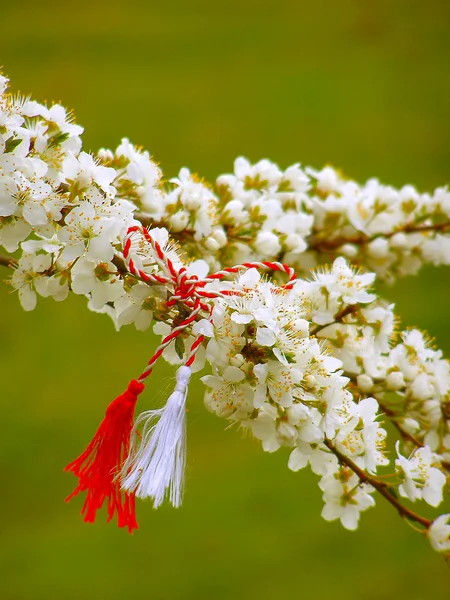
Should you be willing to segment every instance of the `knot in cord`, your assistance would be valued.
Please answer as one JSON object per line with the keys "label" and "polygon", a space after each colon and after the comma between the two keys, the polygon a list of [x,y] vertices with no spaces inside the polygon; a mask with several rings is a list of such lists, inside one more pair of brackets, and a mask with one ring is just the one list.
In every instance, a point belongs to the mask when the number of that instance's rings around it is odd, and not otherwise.
{"label": "knot in cord", "polygon": [[199,283],[198,277],[194,275],[189,278],[185,268],[182,268],[178,273],[175,284],[175,288],[174,293],[171,299],[176,300],[180,300],[184,301],[190,299],[194,297],[196,289]]}
{"label": "knot in cord", "polygon": [[[286,264],[272,261],[261,261],[248,262],[232,267],[228,267],[200,279],[195,275],[189,276],[185,266],[177,267],[166,253],[164,249],[152,236],[151,231],[143,227],[133,226],[128,229],[123,249],[123,255],[130,272],[136,277],[150,285],[157,284],[165,285],[167,290],[173,288],[173,292],[165,304],[169,308],[180,302],[186,306],[189,315],[181,323],[172,321],[171,333],[166,335],[136,382],[130,382],[129,392],[137,395],[143,390],[142,383],[151,373],[155,363],[167,347],[198,318],[199,312],[204,311],[210,318],[212,311],[214,299],[228,295],[238,294],[241,292],[227,289],[221,291],[204,289],[206,285],[213,282],[222,280],[227,277],[238,275],[242,269],[267,269],[285,273],[289,278],[289,282],[282,287],[287,290],[292,288],[296,280],[296,275],[294,270]],[[130,253],[132,249],[132,238],[136,234],[149,245],[150,254],[161,269],[160,273],[148,273],[137,267]],[[184,367],[190,369],[194,360],[196,351],[204,340],[204,335],[199,335],[192,345]],[[183,370],[179,373],[187,376],[187,371]]]}

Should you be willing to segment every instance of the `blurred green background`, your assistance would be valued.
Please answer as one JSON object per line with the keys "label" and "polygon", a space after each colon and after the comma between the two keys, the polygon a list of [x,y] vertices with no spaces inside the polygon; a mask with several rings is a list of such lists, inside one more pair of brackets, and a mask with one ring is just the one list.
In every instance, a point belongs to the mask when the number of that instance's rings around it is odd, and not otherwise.
{"label": "blurred green background", "polygon": [[[448,182],[450,127],[449,118],[450,4],[441,0],[361,2],[235,0],[215,3],[203,1],[45,2],[3,0],[0,61],[14,88],[39,100],[59,101],[75,110],[77,122],[85,127],[84,149],[117,145],[123,135],[150,150],[170,177],[183,165],[211,179],[220,173],[230,171],[235,157],[270,158],[284,167],[297,161],[319,167],[329,161],[360,181],[374,175],[391,184],[413,183],[425,191]],[[363,515],[359,530],[353,534],[320,519],[322,503],[316,477],[307,471],[293,474],[286,467],[288,453],[264,454],[258,443],[241,435],[203,409],[201,386],[193,385],[189,400],[187,491],[183,508],[153,510],[150,504],[138,503],[139,530],[132,536],[101,519],[92,527],[80,519],[81,499],[64,503],[76,480],[62,470],[83,448],[93,434],[108,403],[145,364],[155,344],[152,335],[127,328],[117,334],[108,318],[87,312],[84,299],[76,296],[61,304],[41,299],[34,314],[23,313],[16,298],[4,285],[0,289],[0,365],[3,426],[0,438],[1,496],[0,596],[1,600],[112,599],[335,598],[405,598],[426,600],[446,590],[449,572],[441,558],[380,499],[376,507]],[[448,269],[428,269],[419,277],[402,280],[384,293],[395,302],[404,324],[425,327],[449,355]],[[160,365],[143,400],[143,407],[167,396],[173,373]]]}

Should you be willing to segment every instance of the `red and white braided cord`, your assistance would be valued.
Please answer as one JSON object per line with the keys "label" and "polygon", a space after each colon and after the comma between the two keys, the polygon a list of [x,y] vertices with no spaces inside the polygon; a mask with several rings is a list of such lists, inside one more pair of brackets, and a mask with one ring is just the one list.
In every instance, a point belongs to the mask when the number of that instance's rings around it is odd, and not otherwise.
{"label": "red and white braided cord", "polygon": [[[210,315],[212,311],[211,303],[206,303],[201,299],[212,299],[237,293],[226,290],[203,290],[206,285],[215,281],[220,281],[245,269],[255,268],[259,270],[267,269],[285,273],[289,278],[287,283],[281,287],[286,290],[292,289],[297,278],[294,269],[283,263],[271,261],[258,261],[248,262],[221,270],[202,279],[195,276],[189,277],[184,266],[177,269],[169,257],[147,229],[141,226],[133,226],[128,229],[123,250],[123,255],[130,273],[147,284],[161,284],[174,290],[167,302],[168,308],[182,302],[190,310],[190,314],[184,321],[172,328],[171,332],[163,340],[138,379],[141,383],[150,375],[156,362],[166,347],[197,319],[199,313],[203,311]],[[131,255],[133,239],[137,235],[142,236],[153,250],[155,263],[160,267],[161,273],[150,274],[141,269],[137,268]],[[192,345],[185,366],[191,366],[195,358],[195,354],[204,339],[204,335],[199,335]]]}

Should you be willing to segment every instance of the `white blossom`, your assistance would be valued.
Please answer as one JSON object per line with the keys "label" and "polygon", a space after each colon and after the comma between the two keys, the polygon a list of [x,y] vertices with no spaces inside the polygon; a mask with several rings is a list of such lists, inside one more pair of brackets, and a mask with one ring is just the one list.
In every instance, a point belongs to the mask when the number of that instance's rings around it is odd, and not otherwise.
{"label": "white blossom", "polygon": [[436,507],[442,502],[443,496],[443,487],[446,482],[446,477],[441,471],[433,465],[436,459],[431,450],[428,446],[416,449],[409,460],[400,454],[398,441],[396,446],[398,457],[395,462],[397,472],[402,481],[399,490],[400,495],[408,498],[412,501],[423,498],[430,505]]}
{"label": "white blossom", "polygon": [[428,531],[428,538],[433,549],[442,553],[450,553],[450,526],[449,522],[450,518],[450,514],[443,514],[433,521]]}

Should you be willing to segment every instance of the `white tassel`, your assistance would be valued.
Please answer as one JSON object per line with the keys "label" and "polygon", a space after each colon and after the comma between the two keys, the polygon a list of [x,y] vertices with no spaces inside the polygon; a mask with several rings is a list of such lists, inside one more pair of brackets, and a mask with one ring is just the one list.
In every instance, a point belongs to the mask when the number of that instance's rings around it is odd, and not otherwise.
{"label": "white tassel", "polygon": [[[185,408],[188,386],[191,375],[191,367],[181,366],[178,370],[176,375],[177,383],[174,391],[169,398],[164,408],[143,412],[137,419],[133,430],[130,454],[122,470],[122,489],[129,492],[135,492],[136,496],[140,498],[152,497],[155,509],[162,503],[167,491],[174,507],[180,507],[184,480],[186,449],[186,431]],[[138,438],[137,432],[142,424],[141,442],[137,450]]]}

